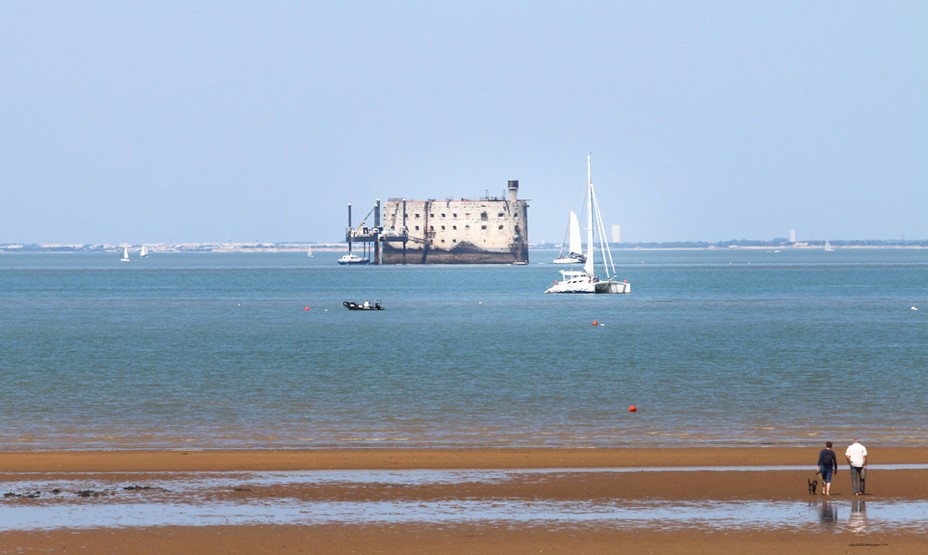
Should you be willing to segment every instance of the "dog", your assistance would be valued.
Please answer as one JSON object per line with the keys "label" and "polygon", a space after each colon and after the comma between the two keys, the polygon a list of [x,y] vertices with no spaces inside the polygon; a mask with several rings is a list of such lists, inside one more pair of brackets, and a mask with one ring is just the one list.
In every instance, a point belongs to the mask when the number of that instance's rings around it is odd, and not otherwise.
{"label": "dog", "polygon": [[808,480],[807,478],[808,484],[808,490],[810,495],[815,495],[818,484],[818,480],[809,478]]}

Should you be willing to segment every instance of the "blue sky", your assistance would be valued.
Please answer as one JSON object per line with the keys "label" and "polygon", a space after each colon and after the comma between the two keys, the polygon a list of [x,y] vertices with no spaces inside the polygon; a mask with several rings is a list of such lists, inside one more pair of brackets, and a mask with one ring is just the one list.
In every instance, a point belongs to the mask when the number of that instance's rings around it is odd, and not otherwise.
{"label": "blue sky", "polygon": [[502,193],[509,179],[519,179],[521,197],[530,199],[529,240],[560,242],[570,208],[579,209],[588,152],[593,154],[593,175],[606,224],[621,223],[625,242],[785,238],[794,227],[800,239],[927,239],[928,230],[928,2],[723,2],[566,2],[463,1],[303,2],[0,2],[0,243],[137,243],[232,241],[340,241],[351,202],[357,222],[379,198],[471,198]]}

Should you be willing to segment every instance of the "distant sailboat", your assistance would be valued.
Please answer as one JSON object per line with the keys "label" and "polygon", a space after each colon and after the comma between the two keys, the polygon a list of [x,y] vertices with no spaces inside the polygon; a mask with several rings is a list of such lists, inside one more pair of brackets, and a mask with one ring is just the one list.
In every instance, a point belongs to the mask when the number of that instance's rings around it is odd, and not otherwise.
{"label": "distant sailboat", "polygon": [[829,252],[831,252],[835,250],[831,245],[829,241],[826,239],[824,246],[824,251]]}
{"label": "distant sailboat", "polygon": [[314,257],[311,246],[308,246],[307,257],[312,258]]}
{"label": "distant sailboat", "polygon": [[128,249],[128,247],[124,247],[122,256],[119,261],[126,262],[130,262],[131,260],[129,256]]}
{"label": "distant sailboat", "polygon": [[141,247],[140,254],[140,258],[146,258],[149,256],[148,251],[144,243]]}
{"label": "distant sailboat", "polygon": [[558,257],[552,261],[556,264],[582,264],[586,261],[582,251],[582,238],[580,229],[579,220],[575,212],[571,210],[569,213],[568,237],[566,243],[562,247]]}

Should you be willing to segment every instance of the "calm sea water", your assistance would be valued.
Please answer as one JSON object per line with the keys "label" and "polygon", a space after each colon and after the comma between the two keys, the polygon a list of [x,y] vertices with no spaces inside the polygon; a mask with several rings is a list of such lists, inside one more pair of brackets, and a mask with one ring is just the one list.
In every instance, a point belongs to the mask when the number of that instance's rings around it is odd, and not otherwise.
{"label": "calm sea water", "polygon": [[[334,262],[341,253],[287,254],[158,254],[126,264],[111,254],[32,254],[0,255],[0,449],[170,448],[258,448],[518,446],[594,447],[726,445],[816,445],[828,438],[841,445],[859,435],[867,444],[924,445],[928,434],[928,250],[732,251],[619,251],[620,275],[633,283],[632,295],[552,296],[542,292],[558,276],[552,252],[533,251],[530,266],[339,267]],[[349,312],[341,301],[382,300],[386,311]]]}

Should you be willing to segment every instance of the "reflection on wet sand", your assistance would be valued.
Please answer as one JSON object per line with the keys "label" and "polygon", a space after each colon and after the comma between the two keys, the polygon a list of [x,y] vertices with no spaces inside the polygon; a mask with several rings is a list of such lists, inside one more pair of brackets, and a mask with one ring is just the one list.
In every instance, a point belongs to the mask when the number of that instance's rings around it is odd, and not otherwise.
{"label": "reflection on wet sand", "polygon": [[239,525],[414,524],[497,524],[540,525],[564,528],[594,524],[615,529],[648,528],[656,530],[806,529],[818,526],[832,532],[919,529],[928,518],[928,500],[872,500],[869,507],[863,499],[816,499],[812,501],[755,499],[714,500],[636,499],[599,495],[584,498],[538,495],[560,483],[568,483],[572,492],[581,476],[589,477],[590,472],[462,471],[409,470],[401,471],[273,472],[231,473],[169,473],[139,484],[136,474],[72,475],[58,479],[36,479],[24,474],[18,481],[8,474],[2,484],[7,493],[0,501],[0,531],[143,527],[172,525],[189,526]]}
{"label": "reflection on wet sand", "polygon": [[838,512],[831,499],[822,499],[820,509],[820,521],[826,529],[833,530],[838,522]]}
{"label": "reflection on wet sand", "polygon": [[865,533],[869,532],[867,514],[866,501],[859,499],[855,499],[851,501],[850,515],[848,522],[848,529],[856,533]]}

